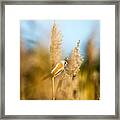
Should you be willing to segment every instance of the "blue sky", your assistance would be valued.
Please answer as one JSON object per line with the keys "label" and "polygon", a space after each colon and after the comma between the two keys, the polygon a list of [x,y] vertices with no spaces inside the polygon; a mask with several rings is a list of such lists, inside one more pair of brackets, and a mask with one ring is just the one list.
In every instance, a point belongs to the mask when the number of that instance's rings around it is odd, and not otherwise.
{"label": "blue sky", "polygon": [[[62,42],[62,47],[65,55],[68,55],[75,46],[77,41],[80,40],[80,49],[81,53],[84,53],[84,50],[87,42],[89,38],[92,34],[94,32],[95,32],[95,36],[94,39],[97,47],[100,48],[100,21],[96,20],[57,20],[55,21],[58,27],[58,28],[61,32],[63,37]],[[46,44],[46,45],[49,49],[50,41],[50,33],[52,26],[54,22],[53,20],[22,20],[21,23],[21,33],[23,40],[24,40],[27,47],[32,47],[31,42],[32,41],[37,42],[35,41],[40,41],[42,43]]]}

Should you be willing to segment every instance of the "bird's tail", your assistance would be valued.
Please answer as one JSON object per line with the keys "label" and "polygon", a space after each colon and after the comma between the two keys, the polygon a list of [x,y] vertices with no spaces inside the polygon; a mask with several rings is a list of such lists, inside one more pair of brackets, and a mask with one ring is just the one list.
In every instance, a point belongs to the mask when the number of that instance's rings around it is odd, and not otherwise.
{"label": "bird's tail", "polygon": [[48,79],[46,78],[52,77],[52,74],[46,74],[48,75],[44,75],[41,80],[43,81]]}

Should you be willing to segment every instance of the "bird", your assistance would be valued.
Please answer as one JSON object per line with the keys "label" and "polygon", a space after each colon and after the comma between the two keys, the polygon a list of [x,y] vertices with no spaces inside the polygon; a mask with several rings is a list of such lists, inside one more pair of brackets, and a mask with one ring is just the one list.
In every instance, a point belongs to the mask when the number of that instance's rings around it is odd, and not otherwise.
{"label": "bird", "polygon": [[52,70],[51,73],[54,77],[57,77],[65,68],[67,64],[67,61],[63,60],[58,63],[57,64]]}
{"label": "bird", "polygon": [[54,77],[54,78],[58,76],[58,74],[59,76],[61,72],[62,73],[67,65],[67,63],[68,65],[67,60],[61,60],[60,62],[56,64],[54,68],[51,70],[50,74],[49,74],[42,78],[42,80],[45,80],[49,77]]}

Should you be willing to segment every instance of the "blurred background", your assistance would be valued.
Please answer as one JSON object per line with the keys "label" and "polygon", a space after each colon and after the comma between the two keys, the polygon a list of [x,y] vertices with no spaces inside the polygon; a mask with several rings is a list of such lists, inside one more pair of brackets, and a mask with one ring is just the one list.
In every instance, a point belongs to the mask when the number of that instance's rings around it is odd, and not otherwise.
{"label": "blurred background", "polygon": [[[52,84],[49,76],[46,80],[41,80],[51,71],[50,64],[50,53],[51,31],[54,23],[56,23],[56,25],[60,32],[62,37],[61,45],[62,49],[62,56],[63,60],[66,57],[70,56],[72,50],[76,45],[77,41],[80,40],[80,44],[79,53],[80,55],[84,60],[81,65],[79,69],[77,80],[77,91],[79,92],[78,97],[58,97],[58,99],[65,99],[63,100],[69,99],[76,100],[74,99],[85,100],[99,100],[100,98],[100,21],[96,20],[55,20],[57,21],[51,20],[24,20],[20,21],[20,99],[23,100],[47,100],[51,99],[52,94],[52,90],[51,88]],[[72,90],[74,94],[76,94],[75,90]]]}

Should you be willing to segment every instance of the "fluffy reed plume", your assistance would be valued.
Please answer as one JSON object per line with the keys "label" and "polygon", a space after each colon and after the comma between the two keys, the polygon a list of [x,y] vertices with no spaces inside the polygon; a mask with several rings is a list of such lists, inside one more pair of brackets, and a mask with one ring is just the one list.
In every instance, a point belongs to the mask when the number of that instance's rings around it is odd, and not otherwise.
{"label": "fluffy reed plume", "polygon": [[[51,37],[50,52],[50,61],[51,69],[53,69],[54,68],[56,64],[60,62],[62,58],[61,59],[62,55],[61,50],[61,45],[62,37],[60,32],[57,27],[56,23],[54,22],[51,32]],[[55,99],[55,86],[57,85],[57,81],[55,84],[55,80],[54,76],[50,79],[52,79],[52,99]]]}
{"label": "fluffy reed plume", "polygon": [[50,60],[51,68],[53,68],[57,63],[61,61],[62,54],[61,51],[61,45],[62,37],[60,32],[57,27],[56,23],[54,21],[54,24],[51,31],[51,37],[50,52]]}
{"label": "fluffy reed plume", "polygon": [[60,81],[58,85],[57,94],[57,99],[79,99],[79,85],[78,72],[79,72],[82,61],[79,51],[79,47],[80,41],[78,41],[77,44],[77,46],[73,49],[71,54],[69,58],[68,59],[68,65],[64,71],[64,72],[61,76]]}
{"label": "fluffy reed plume", "polygon": [[73,49],[71,54],[68,60],[68,68],[67,69],[69,74],[72,74],[73,76],[77,76],[76,75],[79,71],[80,66],[82,62],[82,59],[79,52],[80,39],[77,43],[77,46]]}
{"label": "fluffy reed plume", "polygon": [[87,58],[85,62],[83,63],[81,67],[81,71],[79,73],[79,77],[80,83],[79,81],[80,99],[83,100],[98,100],[100,96],[100,60],[98,52],[96,55],[97,50],[98,51],[95,47],[94,39],[93,37],[89,39],[87,44],[86,53]]}
{"label": "fluffy reed plume", "polygon": [[88,41],[87,46],[87,52],[86,50],[87,54],[87,55],[89,59],[87,60],[89,60],[89,64],[93,63],[95,60],[95,51],[96,53],[95,45],[93,44],[95,44],[92,38]]}

